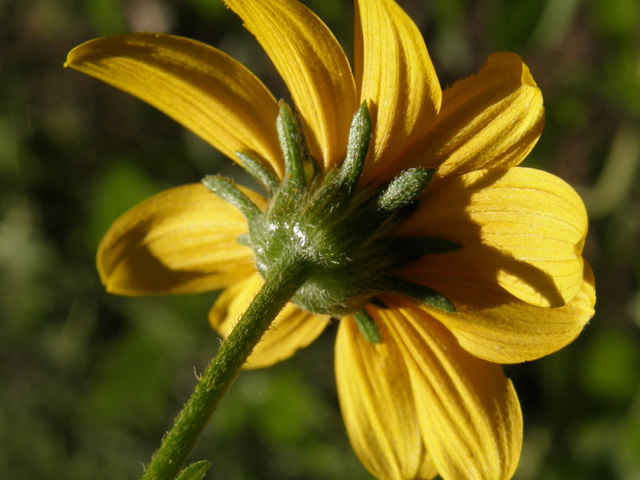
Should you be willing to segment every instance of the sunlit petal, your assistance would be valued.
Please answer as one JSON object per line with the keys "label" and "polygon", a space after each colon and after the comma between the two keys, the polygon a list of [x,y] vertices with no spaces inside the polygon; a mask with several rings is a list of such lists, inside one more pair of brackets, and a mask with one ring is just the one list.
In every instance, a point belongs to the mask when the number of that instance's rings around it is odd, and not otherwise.
{"label": "sunlit petal", "polygon": [[594,313],[595,297],[594,277],[589,265],[585,261],[584,278],[580,291],[566,306],[555,308],[545,308],[528,304],[512,296],[490,279],[483,265],[464,255],[462,251],[451,254],[427,257],[406,272],[406,278],[419,282],[426,278],[425,272],[429,272],[430,286],[443,294],[456,305],[457,313],[453,315],[426,306],[422,307],[448,327],[466,350],[479,357],[498,363],[515,363],[534,360],[559,350],[574,340],[581,332]]}
{"label": "sunlit petal", "polygon": [[404,301],[391,306],[391,310],[380,312],[390,331],[399,343],[409,371],[420,423],[426,446],[439,474],[445,479],[510,479],[517,466],[522,445],[522,418],[519,403],[512,384],[504,375],[501,366],[479,359],[461,348],[456,339],[445,327],[424,312]]}
{"label": "sunlit petal", "polygon": [[557,177],[543,171],[517,167],[519,168],[484,170],[446,179],[429,191],[430,195],[422,201],[417,212],[398,233],[402,236],[431,235],[447,239],[462,245],[463,249],[448,255],[460,255],[484,267],[488,276],[516,297],[533,305],[558,307],[565,304],[575,297],[582,285],[583,268],[582,251],[587,231],[588,222],[585,208],[580,198],[572,188]]}
{"label": "sunlit petal", "polygon": [[[253,271],[251,249],[241,245],[236,240],[238,236],[247,232],[247,226],[244,218],[234,207],[220,199],[200,184],[193,184],[168,190],[154,196],[127,212],[114,223],[103,239],[98,250],[97,263],[101,279],[109,292],[126,295],[137,295],[198,292],[222,288],[247,276]],[[257,204],[265,204],[258,194],[245,190]]]}
{"label": "sunlit petal", "polygon": [[306,141],[314,157],[327,169],[344,159],[350,122],[357,108],[353,76],[347,59],[341,47],[331,32],[317,16],[306,7],[294,0],[225,0],[226,4],[244,20],[246,26],[256,37],[280,73],[288,87],[302,120]]}
{"label": "sunlit petal", "polygon": [[544,112],[542,96],[527,67],[518,55],[510,53],[497,53],[490,56],[477,75],[473,75],[458,81],[444,91],[441,111],[426,135],[413,144],[397,161],[404,168],[423,166],[438,168],[438,175],[459,174],[481,169],[514,166],[521,163],[536,143],[544,128]]}
{"label": "sunlit petal", "polygon": [[141,99],[162,111],[199,136],[236,162],[235,152],[242,151],[269,166],[281,176],[284,171],[275,128],[275,122],[278,112],[277,102],[260,81],[242,65],[217,49],[189,39],[161,34],[139,33],[96,39],[79,46],[70,52],[65,65],[92,76]]}
{"label": "sunlit petal", "polygon": [[[256,347],[244,366],[248,369],[267,367],[291,357],[297,350],[307,346],[321,334],[328,324],[328,318],[304,311],[289,302],[277,317]],[[227,337],[238,320],[245,311],[253,298],[263,284],[263,280],[257,272],[248,278],[226,289],[217,300],[209,315],[210,323],[223,337]]]}
{"label": "sunlit petal", "polygon": [[405,480],[417,478],[426,479],[434,477],[436,473],[432,462],[428,459],[417,420],[417,413],[408,372],[401,351],[383,323],[378,322],[381,333],[381,341],[374,345],[360,333],[352,317],[348,316],[341,320],[336,345],[336,377],[341,408],[351,443],[362,463],[380,480]]}
{"label": "sunlit petal", "polygon": [[361,101],[367,99],[374,126],[371,153],[365,172],[365,183],[378,178],[388,179],[400,171],[394,164],[396,156],[412,142],[422,135],[434,120],[440,108],[442,92],[422,36],[414,23],[393,0],[358,0],[355,9],[355,59],[356,81]]}

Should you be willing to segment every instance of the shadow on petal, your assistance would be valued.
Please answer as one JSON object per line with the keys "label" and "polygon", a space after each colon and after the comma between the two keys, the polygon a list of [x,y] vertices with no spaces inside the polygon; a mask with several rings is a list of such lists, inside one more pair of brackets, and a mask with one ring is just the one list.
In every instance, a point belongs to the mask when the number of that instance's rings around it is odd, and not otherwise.
{"label": "shadow on petal", "polygon": [[127,251],[127,260],[120,263],[112,271],[106,281],[106,288],[109,293],[134,296],[145,295],[178,294],[206,292],[223,288],[240,277],[248,276],[255,270],[250,259],[234,262],[233,269],[205,272],[174,269],[168,268],[158,257],[153,255],[144,245],[135,249]]}
{"label": "shadow on petal", "polygon": [[582,285],[583,265],[581,250],[587,230],[586,212],[578,195],[566,184],[556,177],[542,171],[520,168],[478,171],[434,182],[416,211],[398,232],[397,236],[436,236],[462,245],[463,249],[440,255],[428,255],[400,270],[398,275],[433,288],[433,282],[443,277],[455,283],[457,278],[476,280],[478,284],[489,282],[499,285],[516,297],[530,304],[546,307],[560,307],[576,296]]}

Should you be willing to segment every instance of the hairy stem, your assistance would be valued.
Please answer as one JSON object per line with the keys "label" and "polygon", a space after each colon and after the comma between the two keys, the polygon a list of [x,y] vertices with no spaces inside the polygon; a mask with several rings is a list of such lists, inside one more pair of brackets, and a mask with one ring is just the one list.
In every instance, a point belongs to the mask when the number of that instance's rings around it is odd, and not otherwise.
{"label": "hairy stem", "polygon": [[217,354],[205,371],[192,395],[175,420],[174,426],[165,436],[160,447],[155,453],[141,480],[173,480],[179,473],[202,431],[209,421],[220,400],[237,377],[242,366],[278,314],[305,281],[308,269],[307,264],[299,259],[288,259],[272,270],[262,287],[238,322],[226,341],[223,342]]}

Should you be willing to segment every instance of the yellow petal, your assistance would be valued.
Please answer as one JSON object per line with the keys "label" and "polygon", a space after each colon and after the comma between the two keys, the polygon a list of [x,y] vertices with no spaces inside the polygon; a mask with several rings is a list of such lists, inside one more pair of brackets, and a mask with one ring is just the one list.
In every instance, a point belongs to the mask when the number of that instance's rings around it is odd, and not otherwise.
{"label": "yellow petal", "polygon": [[542,95],[525,64],[519,56],[511,53],[497,53],[490,56],[487,62],[477,74],[458,81],[444,91],[441,111],[426,135],[410,147],[397,162],[404,168],[423,166],[438,168],[438,175],[459,174],[481,169],[518,165],[526,157],[537,141],[544,127],[544,112]]}
{"label": "yellow petal", "polygon": [[409,371],[423,436],[426,446],[439,474],[445,479],[475,479],[498,480],[511,478],[518,464],[522,441],[522,418],[519,403],[512,384],[504,375],[501,366],[477,358],[462,349],[452,334],[442,325],[427,314],[408,303],[401,302],[380,314],[399,343]]}
{"label": "yellow petal", "polygon": [[[103,239],[98,249],[97,264],[102,281],[109,292],[125,295],[138,295],[199,292],[218,289],[237,281],[253,271],[251,249],[236,243],[237,236],[247,233],[247,226],[243,216],[233,207],[198,183],[167,190],[149,199],[122,215],[112,226]],[[255,193],[244,190],[258,205],[264,205],[264,199]]]}
{"label": "yellow petal", "polygon": [[357,108],[353,78],[347,58],[334,36],[318,17],[306,7],[294,0],[225,0],[226,4],[243,19],[248,30],[254,34],[284,79],[300,114],[307,143],[312,154],[327,170],[344,159],[351,120]]}
{"label": "yellow petal", "polygon": [[430,195],[422,201],[418,210],[399,232],[401,236],[432,235],[444,238],[463,245],[463,249],[457,252],[487,269],[490,278],[518,298],[533,305],[557,307],[568,303],[581,290],[583,271],[582,250],[588,227],[586,211],[580,197],[570,186],[554,175],[538,170],[517,167],[509,169],[482,170],[446,179],[429,191]]}
{"label": "yellow petal", "polygon": [[381,341],[375,346],[360,333],[352,317],[348,316],[341,320],[337,338],[335,363],[337,384],[342,413],[352,446],[362,462],[379,480],[401,480],[433,478],[436,473],[432,463],[427,457],[418,422],[416,407],[411,388],[409,376],[403,357],[396,343],[383,323],[377,321],[381,334]]}
{"label": "yellow petal", "polygon": [[[328,319],[302,310],[289,302],[276,318],[248,359],[243,368],[251,369],[267,367],[291,357],[297,350],[306,347],[321,334],[328,324]],[[226,289],[217,300],[209,315],[210,324],[225,338],[229,335],[234,325],[247,308],[249,304],[264,282],[257,272],[248,278]]]}
{"label": "yellow petal", "polygon": [[235,151],[243,152],[271,167],[273,171],[282,177],[283,167],[275,126],[278,109],[277,103],[262,83],[242,65],[214,48],[192,40],[163,34],[140,33],[96,39],[71,50],[65,65],[92,76],[135,96],[159,109],[199,136],[236,162]]}
{"label": "yellow petal", "polygon": [[585,262],[584,279],[580,292],[566,306],[555,308],[542,308],[520,301],[495,284],[488,276],[482,266],[477,265],[474,260],[454,252],[448,261],[443,256],[432,256],[419,266],[413,267],[414,272],[407,272],[406,278],[416,281],[426,278],[425,274],[416,271],[428,272],[431,279],[429,285],[447,297],[456,307],[457,313],[452,315],[424,306],[420,306],[445,325],[454,333],[463,348],[477,356],[493,362],[504,363],[515,363],[534,360],[559,350],[574,340],[594,314],[595,296],[594,278],[590,266]]}
{"label": "yellow petal", "polygon": [[425,132],[434,120],[440,108],[442,92],[423,39],[415,24],[393,0],[358,0],[355,9],[355,58],[356,82],[361,100],[367,100],[374,126],[370,156],[364,175],[364,183],[380,177],[388,180],[400,171],[393,164],[397,155]]}

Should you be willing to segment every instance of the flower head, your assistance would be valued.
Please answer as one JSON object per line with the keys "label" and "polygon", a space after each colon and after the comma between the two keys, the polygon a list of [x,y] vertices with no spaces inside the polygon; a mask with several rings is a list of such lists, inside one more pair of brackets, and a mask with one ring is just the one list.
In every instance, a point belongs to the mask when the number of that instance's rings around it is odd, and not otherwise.
{"label": "flower head", "polygon": [[515,390],[499,364],[527,361],[552,353],[575,339],[594,312],[595,296],[592,271],[581,255],[587,229],[585,208],[573,189],[552,174],[517,166],[534,146],[545,123],[541,94],[523,61],[515,54],[493,54],[478,73],[441,90],[423,40],[414,24],[392,0],[358,0],[355,4],[355,75],[334,36],[314,14],[295,0],[225,0],[260,42],[289,87],[298,119],[285,104],[278,104],[261,82],[240,64],[214,48],[183,38],[151,33],[97,39],[71,51],[66,65],[101,79],[156,106],[246,168],[266,187],[268,199],[220,177],[208,177],[205,182],[165,191],[129,211],[116,221],[100,244],[97,267],[109,292],[130,295],[195,292],[225,288],[209,315],[212,325],[225,336],[269,273],[272,264],[292,255],[309,263],[310,276],[249,357],[248,368],[268,366],[286,358],[315,339],[332,318],[341,318],[336,347],[336,374],[341,406],[352,445],[365,466],[380,479],[448,478],[510,479],[519,460],[523,422]]}

